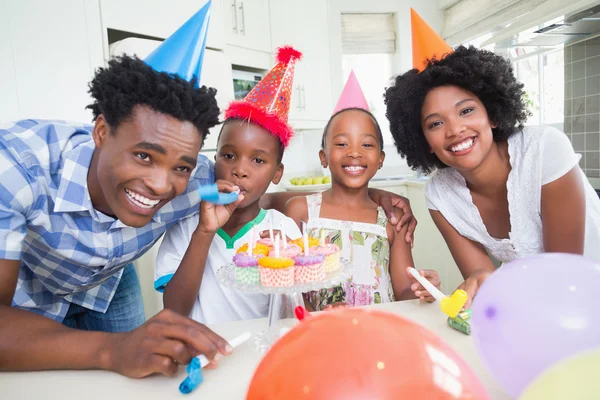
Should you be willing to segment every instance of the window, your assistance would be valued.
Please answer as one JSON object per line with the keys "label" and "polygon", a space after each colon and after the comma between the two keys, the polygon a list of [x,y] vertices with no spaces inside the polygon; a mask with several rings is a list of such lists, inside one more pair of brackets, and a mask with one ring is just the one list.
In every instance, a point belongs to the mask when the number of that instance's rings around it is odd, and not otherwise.
{"label": "window", "polygon": [[393,141],[385,115],[385,106],[383,100],[384,87],[388,87],[392,76],[392,60],[396,50],[396,34],[394,13],[385,14],[342,14],[342,74],[343,72],[344,83],[353,69],[360,83],[371,110],[381,127],[385,145],[391,145]]}
{"label": "window", "polygon": [[552,124],[561,126],[564,121],[564,50],[562,49],[525,56],[514,63],[515,74],[518,80],[525,85],[526,97],[529,109],[532,114],[526,125]]}

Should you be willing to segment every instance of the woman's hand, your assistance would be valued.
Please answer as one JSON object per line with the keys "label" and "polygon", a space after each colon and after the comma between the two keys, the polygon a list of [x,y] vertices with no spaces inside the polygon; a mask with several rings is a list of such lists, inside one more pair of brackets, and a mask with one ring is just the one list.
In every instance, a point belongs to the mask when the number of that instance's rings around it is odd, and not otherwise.
{"label": "woman's hand", "polygon": [[467,294],[467,301],[463,308],[466,309],[470,308],[472,301],[476,295],[480,287],[483,283],[493,272],[486,270],[477,270],[468,277],[457,289],[463,289]]}
{"label": "woman's hand", "polygon": [[[414,244],[414,232],[417,225],[417,221],[412,212],[410,205],[410,201],[405,197],[389,192],[377,189],[369,189],[369,195],[372,200],[383,208],[390,224],[394,226],[397,232],[400,232],[403,227],[408,225],[408,229],[404,238],[407,244],[408,242],[413,248]],[[401,214],[401,218],[397,217]]]}

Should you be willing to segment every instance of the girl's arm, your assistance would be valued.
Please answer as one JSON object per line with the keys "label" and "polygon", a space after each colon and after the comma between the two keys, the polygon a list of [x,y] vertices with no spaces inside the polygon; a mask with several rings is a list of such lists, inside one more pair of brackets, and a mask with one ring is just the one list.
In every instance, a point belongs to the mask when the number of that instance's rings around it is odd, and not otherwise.
{"label": "girl's arm", "polygon": [[435,210],[430,210],[430,214],[438,229],[444,238],[453,257],[465,281],[458,288],[467,291],[468,299],[465,308],[469,306],[479,287],[483,282],[495,269],[491,260],[485,249],[481,244],[464,237],[455,230],[439,211]]}
{"label": "girl's arm", "polygon": [[563,176],[543,186],[541,193],[541,208],[544,252],[557,252],[579,254],[583,254],[584,250],[586,214],[586,203],[584,186],[579,168],[576,166]]}
{"label": "girl's arm", "polygon": [[[430,302],[436,300],[408,273],[408,267],[414,267],[414,262],[412,256],[411,245],[403,240],[409,227],[405,226],[398,233],[394,228],[388,225],[387,229],[388,237],[390,244],[390,273],[394,295],[396,301],[403,300],[414,299],[418,298]],[[430,270],[421,270],[420,273],[430,281],[434,285],[439,288],[440,286],[440,280],[436,271]]]}

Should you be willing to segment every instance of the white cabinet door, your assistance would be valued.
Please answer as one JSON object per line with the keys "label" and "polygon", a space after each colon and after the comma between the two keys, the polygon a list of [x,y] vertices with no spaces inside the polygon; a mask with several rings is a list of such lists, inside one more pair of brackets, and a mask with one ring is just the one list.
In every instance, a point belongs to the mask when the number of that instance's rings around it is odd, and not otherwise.
{"label": "white cabinet door", "polygon": [[[11,120],[25,118],[61,119],[91,123],[91,112],[84,108],[91,103],[87,85],[93,75],[96,68],[103,65],[103,50],[100,13],[98,2],[94,0],[59,0],[50,2],[30,0],[0,2],[1,39],[3,59],[0,76],[2,93],[0,104],[0,120]],[[7,56],[9,61],[3,58]]]}
{"label": "white cabinet door", "polygon": [[[125,31],[164,39],[168,37],[204,6],[208,0],[179,0],[175,1],[159,0],[100,0],[103,26],[107,28]],[[211,13],[206,47],[218,49],[224,49],[223,19],[221,2],[226,0],[212,0]]]}
{"label": "white cabinet door", "polygon": [[223,0],[222,9],[224,16],[224,27],[227,43],[231,45],[242,47],[247,49],[268,52],[272,52],[269,10],[269,0]]}
{"label": "white cabinet door", "polygon": [[333,107],[331,81],[327,2],[320,0],[308,0],[300,2],[293,0],[277,0],[271,2],[271,34],[273,41],[273,48],[286,44],[292,45],[304,54],[303,60],[297,64],[290,113],[290,121],[295,128],[321,128],[328,119]]}

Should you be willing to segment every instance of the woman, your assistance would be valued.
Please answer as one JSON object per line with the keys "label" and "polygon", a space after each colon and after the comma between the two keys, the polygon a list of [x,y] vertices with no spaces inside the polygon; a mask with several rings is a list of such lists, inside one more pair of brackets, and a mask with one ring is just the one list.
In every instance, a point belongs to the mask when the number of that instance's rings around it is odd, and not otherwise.
{"label": "woman", "polygon": [[522,127],[528,115],[523,98],[523,86],[515,78],[509,61],[488,51],[462,47],[440,60],[429,60],[423,72],[412,70],[396,78],[394,86],[387,89],[385,95],[387,114],[398,151],[412,168],[434,173],[426,185],[425,194],[432,218],[443,236],[465,280],[461,287],[473,298],[482,282],[496,269],[487,253],[502,262],[542,252],[580,253],[600,262],[600,201],[578,165],[579,158],[565,134],[551,127]]}

